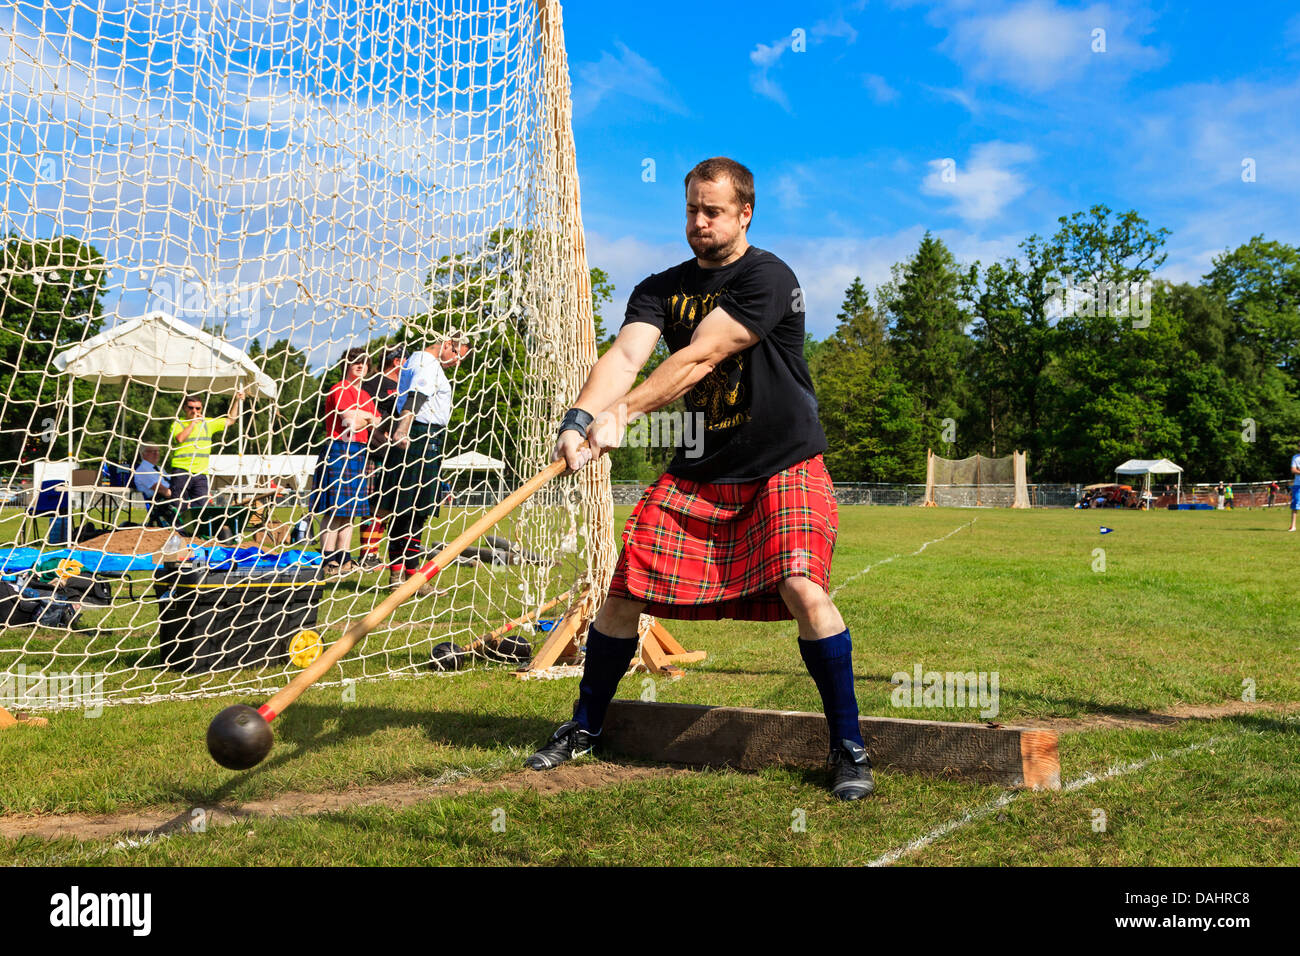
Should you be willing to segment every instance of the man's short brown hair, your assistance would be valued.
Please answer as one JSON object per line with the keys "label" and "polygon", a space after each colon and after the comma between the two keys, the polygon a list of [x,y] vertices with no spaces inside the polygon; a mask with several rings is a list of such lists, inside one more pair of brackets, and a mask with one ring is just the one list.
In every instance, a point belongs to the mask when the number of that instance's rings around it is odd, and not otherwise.
{"label": "man's short brown hair", "polygon": [[713,157],[700,162],[685,176],[684,185],[688,191],[692,178],[713,182],[729,179],[733,187],[734,194],[739,205],[749,204],[752,212],[755,205],[755,192],[753,175],[747,167],[727,157]]}
{"label": "man's short brown hair", "polygon": [[345,369],[356,363],[365,362],[368,371],[370,365],[370,358],[365,348],[361,347],[354,347],[345,352],[342,359],[342,364]]}

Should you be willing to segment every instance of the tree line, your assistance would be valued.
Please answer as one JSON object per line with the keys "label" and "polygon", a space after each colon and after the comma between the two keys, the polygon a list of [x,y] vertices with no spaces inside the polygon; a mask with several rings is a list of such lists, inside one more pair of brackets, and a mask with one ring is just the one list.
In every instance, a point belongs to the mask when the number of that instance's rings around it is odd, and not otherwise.
{"label": "tree line", "polygon": [[1059,228],[1049,240],[1030,235],[1020,246],[1018,255],[997,263],[960,266],[940,238],[926,233],[912,258],[893,267],[891,279],[870,295],[858,279],[847,289],[835,333],[807,349],[828,440],[828,468],[837,481],[923,481],[926,447],[947,458],[1027,452],[1031,481],[1105,481],[1126,458],[1167,458],[1182,466],[1189,480],[1247,481],[1286,478],[1300,435],[1300,256],[1295,247],[1259,237],[1213,258],[1210,270],[1195,284],[1151,279],[1165,258],[1166,229],[1154,230],[1134,211],[1117,214],[1100,205],[1059,219]]}

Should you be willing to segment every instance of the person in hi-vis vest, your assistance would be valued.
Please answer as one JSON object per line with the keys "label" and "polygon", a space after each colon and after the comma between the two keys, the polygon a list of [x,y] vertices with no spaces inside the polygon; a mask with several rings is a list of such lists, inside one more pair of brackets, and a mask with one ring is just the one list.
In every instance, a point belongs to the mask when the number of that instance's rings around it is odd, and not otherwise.
{"label": "person in hi-vis vest", "polygon": [[244,395],[241,390],[233,396],[228,413],[224,417],[204,418],[204,400],[202,395],[188,395],[183,402],[179,414],[179,420],[173,423],[170,430],[171,452],[168,462],[168,475],[173,497],[183,505],[202,503],[209,498],[208,470],[213,437],[238,421],[240,405]]}

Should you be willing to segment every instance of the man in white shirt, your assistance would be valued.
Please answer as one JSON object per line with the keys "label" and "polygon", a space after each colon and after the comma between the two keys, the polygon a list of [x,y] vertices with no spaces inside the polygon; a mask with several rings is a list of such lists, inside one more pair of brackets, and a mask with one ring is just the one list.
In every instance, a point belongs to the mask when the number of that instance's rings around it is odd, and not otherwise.
{"label": "man in white shirt", "polygon": [[[401,471],[393,507],[388,546],[390,585],[397,586],[424,564],[423,534],[428,519],[439,514],[438,492],[440,468],[447,425],[451,416],[452,387],[444,371],[457,367],[468,355],[470,347],[464,337],[448,333],[423,350],[415,352],[406,359],[399,381],[396,408],[398,420],[392,432],[392,441],[403,449]],[[434,592],[432,585],[423,585],[417,595],[425,596]]]}

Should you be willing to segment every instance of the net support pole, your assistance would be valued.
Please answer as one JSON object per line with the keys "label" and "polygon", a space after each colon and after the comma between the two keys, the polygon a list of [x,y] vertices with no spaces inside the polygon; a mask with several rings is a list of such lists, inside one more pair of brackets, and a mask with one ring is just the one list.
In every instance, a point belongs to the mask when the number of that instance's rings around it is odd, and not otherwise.
{"label": "net support pole", "polygon": [[68,435],[69,445],[67,455],[68,459],[75,464],[74,449],[74,434],[73,419],[75,403],[74,389],[75,383],[75,376],[69,375],[68,384],[67,400],[68,408]]}
{"label": "net support pole", "polygon": [[1012,508],[1030,508],[1030,503],[1028,493],[1027,470],[1027,453],[1023,451],[1013,451],[1013,471],[1015,487]]}
{"label": "net support pole", "polygon": [[[576,360],[567,370],[569,380],[559,383],[564,399],[573,401],[597,358],[590,279],[581,214],[580,190],[571,117],[571,90],[564,41],[562,14],[558,0],[536,0],[539,15],[546,107],[550,135],[543,138],[551,152],[551,161],[557,173],[558,205],[566,235],[559,238],[566,248],[566,283],[572,291],[574,309],[569,318],[574,322]],[[603,456],[577,474],[587,532],[591,599],[583,610],[583,631],[607,593],[616,557],[608,456]]]}
{"label": "net support pole", "polygon": [[927,449],[927,462],[926,485],[925,495],[923,503],[923,507],[932,507],[937,506],[934,497],[935,469],[934,460],[934,455],[931,449]]}

